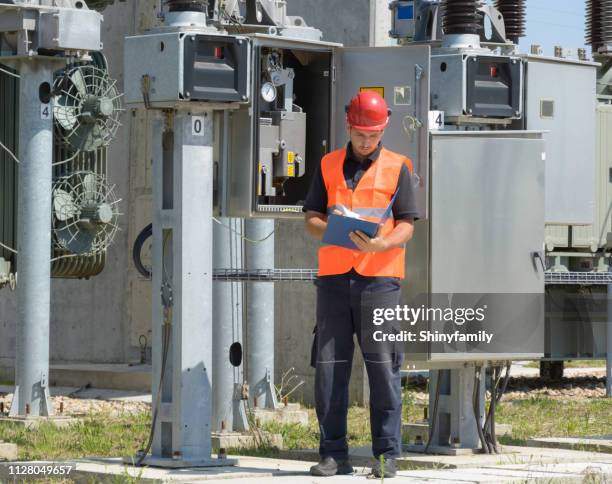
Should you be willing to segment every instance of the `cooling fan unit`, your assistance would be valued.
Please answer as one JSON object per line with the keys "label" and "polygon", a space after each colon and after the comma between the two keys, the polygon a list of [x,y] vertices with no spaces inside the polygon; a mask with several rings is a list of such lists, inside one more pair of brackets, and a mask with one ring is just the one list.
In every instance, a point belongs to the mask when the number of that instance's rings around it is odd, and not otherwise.
{"label": "cooling fan unit", "polygon": [[77,172],[56,180],[53,190],[53,222],[54,242],[57,248],[79,255],[94,255],[103,252],[112,242],[118,230],[118,220],[119,214],[117,208],[120,201],[115,195],[113,187],[109,187],[105,182],[105,178],[92,172]]}
{"label": "cooling fan unit", "polygon": [[109,145],[115,135],[120,124],[119,115],[122,110],[120,100],[121,96],[116,87],[117,81],[110,78],[106,70],[90,64],[70,66],[64,70],[63,75],[56,77],[54,84],[54,116],[56,123],[56,132],[63,141],[77,151],[89,152]]}

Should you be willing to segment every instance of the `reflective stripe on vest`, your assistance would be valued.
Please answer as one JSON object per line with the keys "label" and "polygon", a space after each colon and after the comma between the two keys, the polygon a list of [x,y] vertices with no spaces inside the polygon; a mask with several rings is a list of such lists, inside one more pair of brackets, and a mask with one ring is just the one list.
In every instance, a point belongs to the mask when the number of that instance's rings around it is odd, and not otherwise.
{"label": "reflective stripe on vest", "polygon": [[[353,191],[349,190],[345,180],[343,167],[346,156],[346,149],[338,150],[326,155],[321,162],[321,170],[328,197],[327,213],[333,213],[336,209],[345,214],[347,210],[358,215],[365,220],[380,223],[385,210],[389,204],[397,187],[402,166],[406,164],[412,174],[412,165],[409,159],[383,148],[378,159],[372,163]],[[405,249],[397,248],[380,253],[367,253],[336,246],[324,246],[319,249],[319,276],[343,274],[353,269],[360,274],[366,276],[404,278]],[[379,235],[384,236],[392,232],[395,226],[395,221],[391,217],[381,225]]]}

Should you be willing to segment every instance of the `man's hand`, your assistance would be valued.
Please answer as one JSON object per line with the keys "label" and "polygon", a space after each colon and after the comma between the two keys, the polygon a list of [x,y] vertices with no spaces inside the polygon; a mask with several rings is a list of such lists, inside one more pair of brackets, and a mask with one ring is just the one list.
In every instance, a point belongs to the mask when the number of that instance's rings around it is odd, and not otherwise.
{"label": "man's hand", "polygon": [[389,250],[390,244],[382,237],[376,236],[375,238],[371,238],[363,232],[360,231],[350,232],[349,236],[350,240],[355,244],[360,251],[365,252],[372,253],[383,252]]}

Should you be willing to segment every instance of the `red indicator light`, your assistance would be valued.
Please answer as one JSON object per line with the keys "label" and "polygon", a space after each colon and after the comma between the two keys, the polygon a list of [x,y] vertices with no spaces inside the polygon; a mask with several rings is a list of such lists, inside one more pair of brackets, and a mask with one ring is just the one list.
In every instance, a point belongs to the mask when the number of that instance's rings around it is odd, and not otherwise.
{"label": "red indicator light", "polygon": [[496,78],[498,75],[498,68],[495,66],[491,66],[490,69],[490,76],[494,78]]}
{"label": "red indicator light", "polygon": [[223,47],[215,47],[214,50],[214,55],[216,59],[224,59],[224,51]]}

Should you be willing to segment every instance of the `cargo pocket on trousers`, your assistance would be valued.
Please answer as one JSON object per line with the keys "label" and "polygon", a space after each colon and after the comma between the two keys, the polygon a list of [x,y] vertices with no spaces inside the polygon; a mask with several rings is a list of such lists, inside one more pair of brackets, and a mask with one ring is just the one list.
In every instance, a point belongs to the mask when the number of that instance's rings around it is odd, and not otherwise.
{"label": "cargo pocket on trousers", "polygon": [[312,368],[316,368],[317,354],[317,326],[315,326],[313,330],[313,340],[311,348],[310,365]]}
{"label": "cargo pocket on trousers", "polygon": [[403,349],[397,345],[394,352],[392,356],[392,367],[394,371],[399,371],[403,365],[404,361],[404,356]]}

